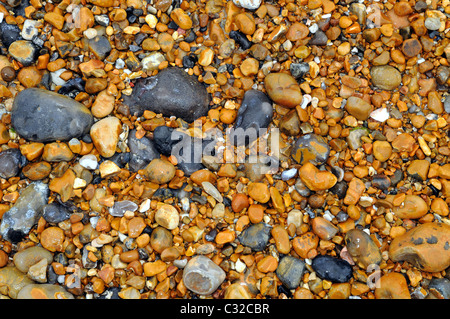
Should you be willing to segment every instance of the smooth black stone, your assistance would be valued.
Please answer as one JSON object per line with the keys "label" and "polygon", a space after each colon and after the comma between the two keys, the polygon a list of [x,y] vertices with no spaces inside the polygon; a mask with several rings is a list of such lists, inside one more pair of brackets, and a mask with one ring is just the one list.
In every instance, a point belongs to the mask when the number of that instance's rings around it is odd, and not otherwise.
{"label": "smooth black stone", "polygon": [[339,199],[343,199],[345,197],[348,187],[347,182],[343,181],[339,182],[337,182],[330,190],[333,194],[337,195]]}
{"label": "smooth black stone", "polygon": [[28,88],[18,93],[13,103],[11,114],[11,123],[13,127],[20,136],[30,141],[39,142],[67,141],[73,138],[78,138],[88,133],[94,121],[93,117],[89,110],[82,104],[63,95],[47,90],[35,88]]}
{"label": "smooth black stone", "polygon": [[26,163],[26,159],[22,155],[19,149],[11,148],[13,149],[8,149],[0,152],[0,177],[6,179],[19,175],[20,170]]}
{"label": "smooth black stone", "polygon": [[127,152],[123,153],[116,153],[112,156],[106,159],[102,157],[100,163],[104,161],[104,160],[108,160],[113,162],[121,168],[123,168],[127,165],[126,164],[130,162],[131,158],[131,154],[130,152]]}
{"label": "smooth black stone", "polygon": [[139,138],[141,139],[136,138],[136,129],[130,131],[128,137],[128,146],[130,150],[130,154],[129,167],[132,171],[136,172],[139,170],[144,169],[153,159],[161,157],[153,141],[146,137]]}
{"label": "smooth black stone", "polygon": [[314,258],[311,265],[314,270],[321,279],[327,280],[336,283],[343,283],[348,282],[352,278],[353,272],[352,266],[346,261],[342,259],[335,258],[327,255],[321,255]]}
{"label": "smooth black stone", "polygon": [[246,50],[250,48],[251,47],[253,43],[247,39],[246,35],[243,33],[239,31],[235,31],[233,30],[229,32],[229,34],[230,38],[234,40],[239,45],[242,50]]}
{"label": "smooth black stone", "polygon": [[273,109],[271,101],[263,92],[255,90],[246,91],[237,115],[236,121],[234,126],[235,134],[231,134],[230,138],[236,146],[249,144],[255,140],[260,136],[260,131],[266,132],[269,125],[273,117]]}
{"label": "smooth black stone", "polygon": [[198,118],[206,115],[209,109],[209,96],[204,86],[199,82],[195,76],[188,75],[183,69],[176,67],[171,67],[160,71],[157,75],[146,78],[141,78],[136,81],[131,95],[124,97],[123,104],[128,105],[132,114],[142,115],[145,110],[150,110],[156,113],[160,113],[167,117],[175,116],[191,123]]}
{"label": "smooth black stone", "polygon": [[189,55],[187,55],[183,57],[182,62],[184,68],[193,68],[195,66],[196,60],[196,59]]}
{"label": "smooth black stone", "polygon": [[71,214],[65,207],[57,203],[53,202],[53,203],[48,204],[43,207],[43,218],[49,223],[56,224],[61,222],[70,218]]}
{"label": "smooth black stone", "polygon": [[271,226],[270,226],[262,222],[260,223],[254,224],[244,230],[238,237],[238,239],[242,245],[249,247],[254,251],[261,251],[265,249],[268,244],[270,237]]}

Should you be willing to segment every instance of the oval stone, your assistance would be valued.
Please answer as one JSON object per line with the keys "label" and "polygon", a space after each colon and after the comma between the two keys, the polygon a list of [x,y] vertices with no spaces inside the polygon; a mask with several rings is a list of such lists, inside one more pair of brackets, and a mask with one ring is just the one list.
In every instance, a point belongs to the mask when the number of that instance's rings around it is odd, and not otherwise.
{"label": "oval stone", "polygon": [[278,104],[289,108],[293,108],[301,104],[302,100],[302,95],[299,86],[294,77],[289,74],[285,73],[271,73],[265,77],[264,81],[264,85],[268,95],[274,102]]}
{"label": "oval stone", "polygon": [[195,76],[188,75],[182,68],[172,67],[161,71],[155,76],[144,78],[136,80],[131,96],[124,97],[124,104],[130,107],[131,114],[136,114],[140,116],[146,110],[150,110],[156,113],[161,113],[166,117],[175,116],[188,122],[192,122],[198,118],[207,114],[209,105],[209,97],[205,87],[199,82]]}
{"label": "oval stone", "polygon": [[314,258],[311,265],[314,270],[320,278],[333,282],[337,283],[341,283],[348,282],[352,277],[353,271],[351,265],[347,261],[326,255],[321,255]]}
{"label": "oval stone", "polygon": [[37,88],[29,88],[18,93],[14,100],[11,112],[11,124],[20,136],[30,141],[41,142],[66,141],[71,139],[80,137],[88,132],[93,123],[93,117],[89,110],[82,104],[66,96],[53,92]]}
{"label": "oval stone", "polygon": [[369,235],[363,231],[358,229],[351,229],[346,233],[345,240],[347,249],[354,261],[364,269],[366,269],[371,265],[379,265],[382,259],[381,253],[379,249],[375,243]]}
{"label": "oval stone", "polygon": [[419,196],[415,195],[406,195],[404,200],[400,206],[394,208],[393,212],[397,216],[402,219],[415,219],[420,218],[425,215],[428,211],[428,206],[426,202]]}
{"label": "oval stone", "polygon": [[382,90],[393,90],[397,88],[400,84],[402,79],[400,72],[395,68],[391,66],[387,65],[379,66],[372,67],[370,72],[372,79],[372,83],[377,87]]}

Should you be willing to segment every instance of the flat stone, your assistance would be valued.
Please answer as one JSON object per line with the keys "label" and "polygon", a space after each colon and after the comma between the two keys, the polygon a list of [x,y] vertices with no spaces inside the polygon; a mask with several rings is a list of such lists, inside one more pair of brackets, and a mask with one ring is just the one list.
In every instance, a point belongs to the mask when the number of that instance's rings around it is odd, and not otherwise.
{"label": "flat stone", "polygon": [[319,255],[313,259],[311,265],[314,270],[320,278],[336,283],[342,283],[347,282],[351,279],[353,274],[353,270],[351,266],[347,261],[326,255]]}
{"label": "flat stone", "polygon": [[34,88],[30,88],[22,91],[15,97],[11,113],[11,124],[20,136],[30,141],[41,142],[65,141],[76,138],[88,133],[93,123],[93,117],[89,110],[82,104],[63,95],[42,89]]}
{"label": "flat stone", "polygon": [[318,191],[330,189],[332,187],[336,184],[337,180],[336,176],[330,172],[326,171],[321,171],[316,167],[312,163],[308,162],[299,169],[299,175],[301,180],[306,186],[309,190],[314,191]]}
{"label": "flat stone", "polygon": [[157,75],[143,79],[136,80],[132,94],[124,99],[124,104],[129,106],[132,114],[142,115],[145,110],[150,110],[156,113],[161,113],[166,117],[175,116],[181,118],[188,122],[192,122],[198,118],[207,114],[209,105],[209,98],[205,88],[197,80],[195,76],[190,76],[180,68],[172,67],[159,72]]}

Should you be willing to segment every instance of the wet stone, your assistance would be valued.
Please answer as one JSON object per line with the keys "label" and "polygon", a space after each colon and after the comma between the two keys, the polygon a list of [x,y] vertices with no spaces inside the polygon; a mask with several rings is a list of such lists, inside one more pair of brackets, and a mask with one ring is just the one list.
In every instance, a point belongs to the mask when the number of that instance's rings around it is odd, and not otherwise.
{"label": "wet stone", "polygon": [[300,259],[296,258],[292,256],[287,255],[280,259],[278,266],[276,270],[276,275],[285,286],[289,289],[296,289],[300,284],[303,274],[305,267],[305,262]]}
{"label": "wet stone", "polygon": [[30,88],[22,91],[16,96],[11,113],[11,121],[12,125],[20,136],[30,141],[41,142],[64,141],[79,137],[87,133],[93,123],[93,118],[89,110],[83,105],[67,97],[47,90],[34,88]]}
{"label": "wet stone", "polygon": [[[195,77],[189,75],[180,68],[172,67],[164,70],[160,72],[155,76],[137,80],[135,83],[132,94],[124,100],[124,104],[129,106],[132,114],[136,113],[140,116],[146,110],[150,110],[157,113],[161,113],[166,116],[175,116],[183,119],[188,122],[192,122],[207,113],[209,104],[209,98],[205,88],[199,83]],[[177,86],[172,84],[177,82]]]}
{"label": "wet stone", "polygon": [[351,266],[347,261],[326,255],[316,256],[312,261],[312,267],[319,277],[326,280],[336,283],[342,283],[347,282],[351,279],[353,274],[353,270]]}
{"label": "wet stone", "polygon": [[310,69],[310,65],[307,63],[291,63],[290,66],[290,70],[291,74],[294,78],[299,79],[303,78],[308,73]]}
{"label": "wet stone", "polygon": [[361,230],[357,229],[352,229],[346,233],[345,240],[346,246],[348,251],[352,257],[354,261],[364,269],[367,269],[370,265],[374,266],[380,264],[382,259],[380,250],[372,239],[368,234]]}
{"label": "wet stone", "polygon": [[271,73],[265,77],[264,81],[264,85],[268,95],[274,102],[281,105],[289,108],[293,108],[296,106],[301,104],[302,100],[302,94],[299,86],[296,81],[294,77],[289,74],[285,73]]}
{"label": "wet stone", "polygon": [[2,285],[7,287],[7,295],[13,299],[17,299],[18,293],[25,287],[34,283],[27,275],[15,267],[11,266],[7,266],[0,269],[0,282]]}
{"label": "wet stone", "polygon": [[249,247],[254,251],[261,251],[265,249],[268,244],[270,237],[271,231],[271,227],[266,224],[261,222],[261,223],[254,224],[245,229],[238,237],[239,242],[243,245]]}
{"label": "wet stone", "polygon": [[433,278],[428,286],[428,288],[430,292],[435,298],[442,299],[450,299],[450,280],[446,278]]}
{"label": "wet stone", "polygon": [[17,242],[21,240],[23,236],[27,235],[31,228],[36,224],[44,206],[47,202],[49,194],[49,190],[48,185],[40,182],[35,182],[26,187],[21,193],[18,199],[12,207],[3,215],[0,226],[0,233],[3,238],[12,242]]}
{"label": "wet stone", "polygon": [[18,40],[9,45],[8,51],[10,55],[24,66],[29,66],[34,63],[38,53],[38,49],[32,42],[25,40]]}

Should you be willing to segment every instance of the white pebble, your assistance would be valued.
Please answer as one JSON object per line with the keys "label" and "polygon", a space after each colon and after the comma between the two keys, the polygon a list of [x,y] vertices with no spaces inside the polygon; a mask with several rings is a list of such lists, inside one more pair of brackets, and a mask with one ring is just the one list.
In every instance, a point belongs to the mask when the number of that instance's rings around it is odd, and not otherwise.
{"label": "white pebble", "polygon": [[87,155],[82,156],[79,161],[80,165],[85,168],[89,170],[94,170],[98,168],[98,164],[96,156],[91,154],[87,154]]}
{"label": "white pebble", "polygon": [[140,205],[138,210],[142,213],[145,212],[150,209],[151,200],[149,199],[145,199]]}
{"label": "white pebble", "polygon": [[378,108],[370,113],[370,117],[375,120],[381,122],[385,122],[390,117],[387,108]]}
{"label": "white pebble", "polygon": [[233,2],[234,4],[243,8],[251,10],[255,10],[258,9],[261,4],[262,0],[233,0]]}
{"label": "white pebble", "polygon": [[93,28],[89,28],[83,32],[84,37],[86,37],[88,39],[92,39],[96,37],[97,35],[97,30]]}
{"label": "white pebble", "polygon": [[64,68],[62,68],[58,70],[50,73],[51,75],[52,82],[57,86],[61,86],[65,84],[67,82],[59,77],[64,72],[67,70]]}

